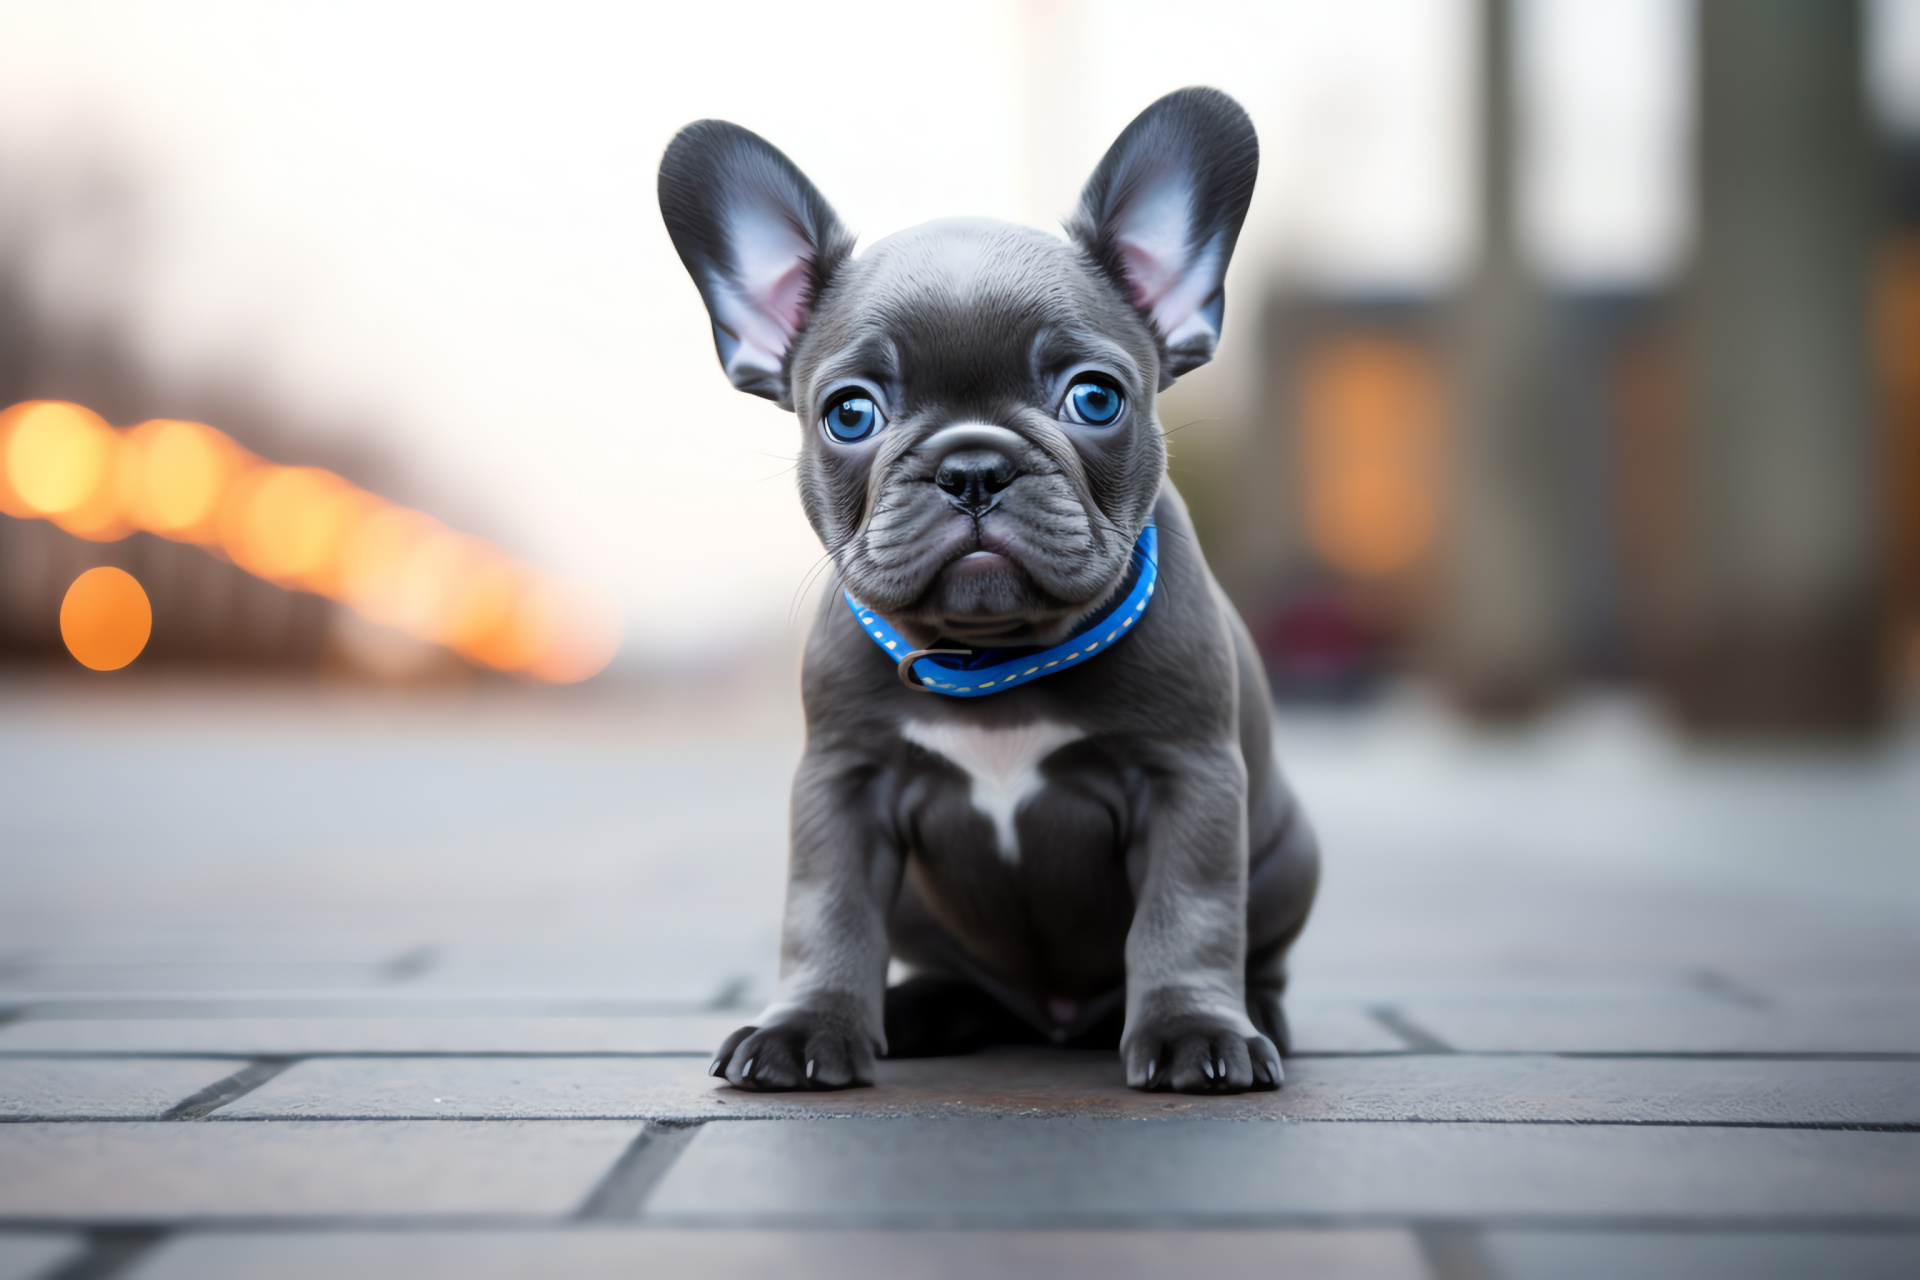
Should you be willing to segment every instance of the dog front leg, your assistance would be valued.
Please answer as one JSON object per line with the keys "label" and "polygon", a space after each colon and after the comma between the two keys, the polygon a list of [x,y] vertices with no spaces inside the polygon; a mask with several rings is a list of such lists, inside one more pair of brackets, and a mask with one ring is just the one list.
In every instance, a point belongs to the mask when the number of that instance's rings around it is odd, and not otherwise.
{"label": "dog front leg", "polygon": [[1183,760],[1177,770],[1153,782],[1141,849],[1134,915],[1126,943],[1127,1013],[1121,1049],[1130,1086],[1204,1093],[1278,1087],[1283,1075],[1278,1050],[1249,1020],[1244,1003],[1248,847],[1245,767],[1237,749],[1225,748]]}
{"label": "dog front leg", "polygon": [[904,861],[885,821],[883,774],[870,763],[810,747],[796,776],[793,795],[791,863],[782,934],[781,978],[775,999],[755,1024],[734,1032],[721,1047],[711,1070],[736,1086],[768,1091],[872,1084],[875,1055],[884,1052],[883,1006],[889,946],[885,923],[900,884]]}

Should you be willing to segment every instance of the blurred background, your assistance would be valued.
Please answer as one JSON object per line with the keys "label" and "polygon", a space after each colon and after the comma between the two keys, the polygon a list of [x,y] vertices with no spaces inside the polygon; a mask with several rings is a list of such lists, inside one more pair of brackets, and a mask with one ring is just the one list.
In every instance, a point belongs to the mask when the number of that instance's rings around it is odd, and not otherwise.
{"label": "blurred background", "polygon": [[1262,175],[1230,277],[1222,352],[1161,399],[1175,477],[1274,677],[1281,757],[1328,849],[1322,896],[1296,959],[1295,1009],[1361,1029],[1307,1047],[1367,1047],[1388,1033],[1364,1012],[1432,993],[1523,1008],[1815,1009],[1891,990],[1887,1026],[1911,1027],[1920,974],[1920,0],[1321,0],[541,6],[0,3],[0,1021],[490,1016],[712,1012],[718,1029],[773,989],[789,786],[802,737],[796,664],[824,566],[794,492],[795,421],[729,386],[655,205],[657,157],[681,124],[720,115],[764,133],[809,172],[864,242],[934,216],[985,213],[1054,228],[1114,135],[1158,94],[1206,82],[1245,102],[1262,136]]}
{"label": "blurred background", "polygon": [[[658,154],[678,125],[709,114],[741,121],[791,153],[866,240],[934,216],[974,212],[1054,227],[1111,138],[1152,97],[1186,83],[1218,84],[1249,106],[1262,136],[1262,176],[1232,274],[1222,355],[1163,398],[1175,469],[1217,570],[1258,636],[1281,699],[1344,706],[1416,680],[1476,719],[1523,717],[1597,684],[1642,692],[1694,733],[1851,738],[1883,730],[1920,677],[1920,5],[1913,0],[1440,0],[904,5],[594,6],[269,6],[182,0],[167,4],[5,4],[0,22],[0,407],[0,658],[20,672],[138,660],[130,670],[412,684],[501,679],[655,685],[792,662],[820,555],[793,494],[794,422],[718,375],[702,311],[661,227],[652,190]],[[143,591],[93,599],[69,586],[97,565],[127,570]]]}
{"label": "blurred background", "polygon": [[[1236,95],[1261,139],[1261,176],[1230,276],[1220,357],[1161,397],[1175,478],[1213,565],[1257,637],[1278,701],[1279,756],[1325,850],[1320,894],[1291,964],[1290,1016],[1302,1057],[1458,1053],[1351,1115],[1465,1115],[1452,1082],[1486,1081],[1502,1119],[1564,1115],[1564,1096],[1645,1119],[1648,1154],[1594,1159],[1592,1219],[1612,1230],[1617,1186],[1675,1179],[1676,1115],[1910,1129],[1920,1045],[1920,0],[737,0],[729,5],[0,0],[0,1118],[33,1054],[102,1055],[40,1078],[188,1070],[149,1055],[253,1054],[256,1084],[299,1055],[382,1055],[346,1068],[464,1109],[494,1078],[458,1055],[623,1054],[710,1047],[772,996],[784,889],[801,641],[827,583],[793,486],[800,427],[772,404],[733,391],[660,220],[655,166],[674,131],[719,116],[793,156],[863,241],[934,217],[984,213],[1053,229],[1116,134],[1151,100],[1196,82]],[[1827,1174],[1803,1139],[1913,1141],[1910,1134],[1779,1133],[1782,1145],[1720,1147],[1800,1188]],[[1751,1224],[1879,1232],[1904,1249],[1913,1218],[1811,1199]],[[393,1178],[432,1184],[428,1126],[392,1125]],[[549,1063],[569,1108],[596,1096],[582,1061]],[[1638,1058],[1709,1058],[1696,1075],[1639,1074]],[[196,1221],[222,1236],[238,1212],[217,1188]],[[1585,1055],[1604,1076],[1549,1076],[1546,1055]]]}

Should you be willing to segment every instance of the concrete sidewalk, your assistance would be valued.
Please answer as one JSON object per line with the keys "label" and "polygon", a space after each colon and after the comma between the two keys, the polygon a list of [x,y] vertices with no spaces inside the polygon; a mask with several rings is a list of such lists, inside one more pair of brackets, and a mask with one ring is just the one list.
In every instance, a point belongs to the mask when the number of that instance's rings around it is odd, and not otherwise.
{"label": "concrete sidewalk", "polygon": [[741,1095],[704,1076],[711,1049],[767,996],[782,883],[786,780],[799,745],[790,714],[708,708],[695,724],[654,703],[612,708],[492,696],[386,702],[352,695],[138,686],[115,699],[13,682],[0,695],[0,1277],[754,1275],[1508,1277],[1920,1275],[1920,734],[1865,756],[1686,753],[1629,705],[1594,704],[1517,737],[1476,738],[1412,699],[1347,719],[1282,718],[1282,756],[1326,837],[1329,872],[1289,1001],[1298,1043],[1281,1093],[1199,1099],[1129,1092],[1112,1055],[1009,1049],[958,1059],[884,1063],[878,1088],[823,1095]]}

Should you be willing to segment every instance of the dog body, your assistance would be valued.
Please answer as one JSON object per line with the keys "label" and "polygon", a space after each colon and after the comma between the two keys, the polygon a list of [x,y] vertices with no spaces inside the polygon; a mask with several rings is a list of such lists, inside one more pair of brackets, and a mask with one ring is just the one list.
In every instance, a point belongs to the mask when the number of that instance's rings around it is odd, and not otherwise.
{"label": "dog body", "polygon": [[[1279,1085],[1285,952],[1304,924],[1317,879],[1317,846],[1273,762],[1268,690],[1244,627],[1209,573],[1167,469],[1155,393],[1211,356],[1219,330],[1222,278],[1250,196],[1257,151],[1244,112],[1215,91],[1186,90],[1157,102],[1122,135],[1092,178],[1066,238],[986,220],[939,221],[877,242],[857,259],[833,212],[790,161],[751,133],[715,121],[688,126],[662,161],[661,201],[670,231],[712,314],[721,361],[736,385],[795,409],[803,427],[799,491],[846,590],[827,593],[807,644],[803,681],[809,740],[796,780],[781,984],[774,1005],[723,1045],[714,1070],[746,1088],[837,1087],[870,1081],[875,1052],[924,1052],[963,1042],[952,1023],[971,993],[1049,1040],[1082,1042],[1125,1014],[1120,1046],[1131,1085],[1206,1092]],[[950,697],[929,690],[898,649],[1072,655],[1056,672],[986,696]],[[887,996],[890,955],[921,975]],[[876,644],[866,610],[899,637],[893,653]],[[1122,624],[1114,606],[1150,590]]]}

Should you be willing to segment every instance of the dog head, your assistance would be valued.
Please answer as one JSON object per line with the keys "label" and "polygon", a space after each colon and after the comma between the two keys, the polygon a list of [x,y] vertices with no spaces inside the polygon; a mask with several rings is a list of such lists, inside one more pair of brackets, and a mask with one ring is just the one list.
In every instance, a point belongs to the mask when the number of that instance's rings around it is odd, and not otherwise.
{"label": "dog head", "polygon": [[1158,100],[1129,125],[1095,169],[1063,238],[982,218],[937,221],[882,239],[854,258],[852,237],[804,174],[762,138],[724,121],[700,121],[679,132],[664,155],[658,190],[667,227],[709,310],[721,364],[736,386],[795,411],[804,431],[798,471],[804,508],[851,591],[914,639],[944,637],[977,645],[1054,642],[1125,578],[1131,546],[1150,514],[1166,465],[1155,394],[1213,356],[1221,325],[1224,275],[1253,191],[1258,147],[1246,112],[1221,92],[1189,88]]}

